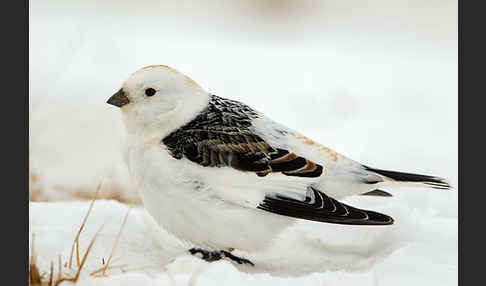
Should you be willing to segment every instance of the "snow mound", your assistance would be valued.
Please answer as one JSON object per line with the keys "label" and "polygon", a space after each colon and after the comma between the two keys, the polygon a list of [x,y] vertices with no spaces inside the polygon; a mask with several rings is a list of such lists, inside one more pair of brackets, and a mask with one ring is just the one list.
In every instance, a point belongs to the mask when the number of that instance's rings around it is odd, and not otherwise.
{"label": "snow mound", "polygon": [[[360,197],[351,198],[346,202],[365,208],[369,208],[392,215],[396,221],[395,225],[385,227],[345,226],[302,221],[282,233],[266,251],[255,253],[234,252],[253,261],[256,266],[236,265],[228,261],[208,263],[188,254],[186,250],[192,246],[179,240],[163,230],[142,207],[136,207],[131,210],[106,276],[102,278],[90,274],[102,268],[108,259],[123,220],[129,209],[127,205],[113,201],[97,200],[79,238],[80,256],[84,254],[89,242],[99,228],[103,227],[89,254],[77,285],[189,285],[224,285],[228,284],[237,285],[294,285],[299,282],[308,285],[333,285],[338,281],[342,285],[404,285],[429,283],[427,285],[457,285],[457,193],[409,189],[402,189],[392,198],[380,198]],[[54,278],[57,274],[57,262],[60,255],[64,265],[69,258],[72,242],[89,207],[89,202],[59,202],[55,203],[30,203],[30,232],[35,234],[34,246],[39,269],[48,274],[51,261],[55,263]],[[62,266],[63,275],[72,276],[75,271]],[[72,282],[62,282],[66,285]]]}

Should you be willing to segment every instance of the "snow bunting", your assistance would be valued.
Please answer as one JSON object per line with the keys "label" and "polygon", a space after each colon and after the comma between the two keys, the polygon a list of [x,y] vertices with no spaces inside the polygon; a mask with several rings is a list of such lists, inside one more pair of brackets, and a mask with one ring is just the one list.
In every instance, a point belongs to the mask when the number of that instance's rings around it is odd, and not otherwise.
{"label": "snow bunting", "polygon": [[243,103],[211,94],[202,89],[195,81],[167,66],[157,65],[144,67],[131,75],[122,86],[107,102],[121,109],[127,134],[127,163],[133,180],[140,183],[141,197],[146,208],[159,224],[173,234],[197,247],[189,250],[193,254],[200,253],[204,259],[210,261],[225,257],[240,263],[252,263],[247,260],[230,254],[233,249],[251,251],[264,248],[283,230],[299,219],[330,223],[354,225],[388,225],[394,222],[391,217],[377,212],[356,208],[337,201],[348,195],[391,195],[379,189],[407,184],[448,190],[451,186],[443,179],[437,177],[377,169],[361,164],[317,143],[301,134],[270,119],[260,112]]}

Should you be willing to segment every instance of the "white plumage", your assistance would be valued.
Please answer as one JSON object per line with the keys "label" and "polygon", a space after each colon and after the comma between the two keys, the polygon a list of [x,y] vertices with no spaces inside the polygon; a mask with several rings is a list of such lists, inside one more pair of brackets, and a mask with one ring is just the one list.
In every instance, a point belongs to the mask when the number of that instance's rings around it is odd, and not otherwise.
{"label": "white plumage", "polygon": [[[127,132],[127,162],[131,175],[135,181],[140,183],[141,196],[146,208],[159,224],[178,237],[200,247],[217,250],[224,249],[258,250],[266,246],[284,229],[300,218],[329,222],[356,224],[389,224],[394,221],[387,216],[350,207],[333,200],[347,196],[361,194],[394,184],[402,183],[427,185],[438,188],[449,188],[448,184],[440,178],[372,169],[351,160],[272,120],[243,104],[213,96],[205,91],[190,78],[166,66],[148,66],[134,73],[108,102],[121,108]],[[322,203],[318,201],[321,195],[325,199]],[[197,122],[201,117],[207,121]],[[211,111],[212,104],[216,110]]]}

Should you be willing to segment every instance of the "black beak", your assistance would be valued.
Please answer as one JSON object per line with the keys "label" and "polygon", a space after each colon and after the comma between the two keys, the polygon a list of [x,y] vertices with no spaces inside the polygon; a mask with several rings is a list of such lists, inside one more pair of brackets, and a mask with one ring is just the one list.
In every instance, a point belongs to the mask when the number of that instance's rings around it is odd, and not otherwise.
{"label": "black beak", "polygon": [[125,94],[122,88],[120,90],[113,95],[108,99],[107,103],[118,107],[121,107],[129,103],[130,102],[128,98]]}

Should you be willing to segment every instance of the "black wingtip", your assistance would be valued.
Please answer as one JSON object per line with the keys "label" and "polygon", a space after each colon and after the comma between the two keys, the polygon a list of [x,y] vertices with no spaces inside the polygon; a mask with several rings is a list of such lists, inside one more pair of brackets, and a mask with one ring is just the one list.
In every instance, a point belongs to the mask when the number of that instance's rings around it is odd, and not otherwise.
{"label": "black wingtip", "polygon": [[387,215],[372,211],[365,210],[361,210],[365,212],[366,212],[369,217],[370,221],[374,221],[376,224],[377,225],[390,225],[394,224],[394,219],[391,217]]}
{"label": "black wingtip", "polygon": [[390,225],[394,223],[394,219],[387,215],[372,211],[360,209],[341,203],[334,199],[315,189],[310,187],[305,200],[298,200],[280,196],[277,194],[267,195],[261,204],[256,208],[277,214],[314,221],[338,224],[355,225]]}
{"label": "black wingtip", "polygon": [[453,187],[444,179],[439,177],[419,174],[409,173],[394,171],[377,169],[373,168],[363,165],[366,171],[367,170],[392,179],[396,181],[405,182],[413,182],[422,183],[427,185],[432,188],[436,189],[440,189],[449,190]]}

